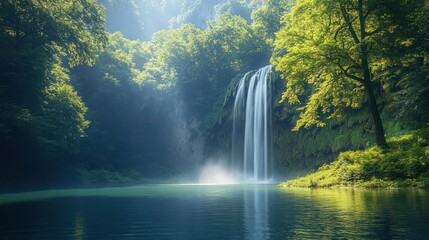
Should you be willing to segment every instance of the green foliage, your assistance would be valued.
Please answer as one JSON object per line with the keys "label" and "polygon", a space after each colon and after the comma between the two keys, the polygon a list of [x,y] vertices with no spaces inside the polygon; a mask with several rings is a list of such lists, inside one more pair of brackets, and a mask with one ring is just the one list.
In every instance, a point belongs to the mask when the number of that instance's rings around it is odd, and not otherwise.
{"label": "green foliage", "polygon": [[149,43],[149,60],[143,65],[142,82],[155,83],[159,89],[167,89],[175,85],[177,80],[192,81],[187,77],[193,77],[194,70],[199,70],[197,66],[202,64],[200,58],[201,58],[202,36],[202,31],[194,26],[192,25],[186,25],[178,29],[158,32]]}
{"label": "green foliage", "polygon": [[298,117],[299,113],[293,108],[288,108],[289,113],[284,120],[280,119],[280,111],[285,111],[281,108],[275,111],[274,140],[274,147],[275,155],[279,165],[278,168],[286,170],[286,177],[289,178],[297,172],[303,172],[318,168],[325,163],[333,161],[338,155],[342,151],[350,149],[362,149],[366,146],[373,143],[373,139],[370,137],[372,132],[369,115],[366,111],[362,110],[352,113],[348,113],[344,119],[332,119],[328,121],[326,127],[322,128],[317,128],[301,129],[298,131],[290,131],[294,126],[294,120]]}
{"label": "green foliage", "polygon": [[131,57],[125,51],[125,47],[124,51],[114,50],[102,53],[96,63],[93,67],[85,66],[81,66],[71,70],[72,79],[71,81],[88,107],[88,119],[92,122],[87,131],[87,138],[83,140],[81,155],[78,159],[90,169],[110,166],[121,171],[124,165],[130,165],[134,156],[134,149],[129,149],[123,145],[129,146],[133,142],[138,143],[137,137],[140,132],[138,127],[141,114],[140,108],[143,103],[143,95],[139,91],[139,85],[135,80],[133,72],[134,63],[131,62]]}
{"label": "green foliage", "polygon": [[[359,45],[354,42],[348,31],[346,23],[341,14],[341,4],[327,1],[300,1],[284,19],[285,27],[278,32],[275,45],[277,53],[273,59],[277,70],[282,72],[287,82],[286,90],[282,97],[282,101],[287,100],[292,104],[302,103],[299,97],[304,93],[305,84],[311,84],[313,92],[302,108],[300,108],[303,112],[300,116],[295,129],[302,127],[308,128],[313,125],[325,126],[319,115],[326,115],[328,119],[342,115],[340,109],[347,107],[357,108],[361,105],[363,94],[363,85],[358,81],[347,77],[341,68],[350,69],[354,66],[357,67],[359,61]],[[283,54],[286,49],[287,54]]]}
{"label": "green foliage", "polygon": [[251,0],[229,0],[221,4],[215,6],[216,13],[217,15],[222,14],[227,12],[233,15],[240,16],[250,22],[250,17],[252,10],[258,6],[259,6],[259,1]]}
{"label": "green foliage", "polygon": [[[412,24],[415,11],[423,6],[421,1],[401,1],[393,3],[386,1],[373,1],[351,0],[346,1],[304,0],[298,2],[290,14],[286,14],[283,20],[284,27],[277,33],[275,44],[275,52],[272,59],[278,71],[282,72],[283,78],[287,79],[286,89],[282,97],[282,101],[288,100],[290,104],[300,104],[301,113],[294,129],[307,128],[314,125],[321,127],[325,126],[325,119],[342,117],[345,109],[360,108],[367,99],[375,127],[376,141],[379,146],[385,146],[385,140],[382,122],[380,118],[373,84],[376,82],[389,81],[385,71],[390,62],[400,62],[401,67],[407,66],[406,62],[415,61],[421,58],[412,50],[413,40],[400,30]],[[398,48],[404,50],[405,54],[395,54]],[[310,88],[311,94],[305,95]],[[395,9],[399,3],[400,10]],[[389,44],[389,40],[397,44]],[[396,20],[400,17],[406,20]]]}
{"label": "green foliage", "polygon": [[94,63],[96,53],[106,45],[107,40],[104,28],[104,9],[93,0],[73,1],[60,0],[62,1],[54,0],[41,1],[35,0],[7,0],[1,2],[0,9],[1,33],[15,42],[13,44],[16,49],[29,48],[35,48],[52,52],[60,52],[68,56],[70,65],[74,66],[85,62],[90,64]]}
{"label": "green foliage", "polygon": [[281,24],[281,20],[284,14],[290,12],[291,8],[296,4],[296,0],[264,0],[262,6],[254,10],[251,15],[252,21],[252,28],[257,35],[261,36],[266,41],[268,45],[272,46],[274,42],[275,37],[275,33],[280,30]]}
{"label": "green foliage", "polygon": [[429,23],[428,15],[429,7],[428,1],[408,1],[403,3],[402,2],[400,7],[394,5],[390,7],[393,14],[393,20],[396,24],[398,31],[384,36],[381,43],[384,47],[383,56],[386,56],[385,61],[379,70],[383,72],[383,80],[386,88],[393,92],[392,101],[388,106],[391,110],[396,112],[397,118],[412,128],[422,128],[429,120],[429,61],[428,57],[429,49],[429,29],[426,27]]}
{"label": "green foliage", "polygon": [[[44,93],[43,114],[42,131],[40,134],[44,139],[54,141],[56,145],[59,145],[64,152],[71,151],[75,151],[79,148],[80,138],[85,136],[85,130],[89,125],[89,121],[85,119],[85,114],[87,109],[82,100],[78,95],[74,88],[66,83],[62,82],[58,82],[52,84],[46,88]],[[51,130],[55,128],[55,132]]]}
{"label": "green foliage", "polygon": [[215,20],[208,23],[209,27],[207,30],[207,42],[206,44],[208,53],[215,53],[211,59],[211,63],[226,64],[220,68],[227,70],[231,69],[235,73],[241,72],[244,70],[250,70],[257,67],[261,64],[261,59],[257,58],[265,57],[268,47],[261,36],[257,35],[242,17],[234,16],[229,13],[226,13],[219,16]]}
{"label": "green foliage", "polygon": [[268,58],[267,47],[262,38],[258,37],[242,17],[234,16],[229,13],[219,15],[215,20],[208,22],[208,28],[203,31],[192,25],[185,25],[177,29],[157,32],[150,41],[140,45],[139,56],[141,66],[136,66],[135,78],[143,87],[156,89],[163,94],[180,96],[194,113],[204,116],[211,110],[206,107],[216,101],[217,97],[222,95],[231,80],[237,73],[244,72],[260,66],[262,60]]}
{"label": "green foliage", "polygon": [[28,179],[34,180],[34,183],[49,182],[68,172],[67,167],[78,154],[81,140],[89,123],[85,118],[86,108],[80,97],[71,85],[67,67],[84,63],[93,64],[99,51],[105,48],[107,40],[104,28],[104,10],[95,0],[57,1],[22,0],[12,1],[7,0],[0,3],[0,94],[1,104],[0,125],[2,133],[0,137],[2,164],[1,174],[2,182],[24,182]]}
{"label": "green foliage", "polygon": [[348,151],[341,153],[336,161],[330,164],[322,166],[318,171],[305,177],[280,184],[284,186],[305,187],[342,187],[346,186],[367,187],[404,187],[408,186],[429,188],[429,128],[425,128],[398,137],[394,137],[389,140],[389,144],[390,148],[382,150],[378,147],[374,147],[360,151]]}

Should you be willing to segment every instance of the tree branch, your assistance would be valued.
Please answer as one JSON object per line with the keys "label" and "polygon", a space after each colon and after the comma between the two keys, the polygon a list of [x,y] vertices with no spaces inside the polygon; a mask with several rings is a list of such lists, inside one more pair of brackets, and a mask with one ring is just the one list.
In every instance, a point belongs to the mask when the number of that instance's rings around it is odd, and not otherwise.
{"label": "tree branch", "polygon": [[341,6],[341,10],[344,20],[345,20],[350,32],[355,43],[358,44],[360,43],[360,41],[353,27],[352,22],[350,19],[349,15],[348,15],[347,11],[344,6]]}
{"label": "tree branch", "polygon": [[[344,69],[343,65],[342,67],[341,64],[337,63],[337,64],[342,71],[345,75],[345,76],[357,81],[358,82],[362,84],[364,83],[364,79],[363,79],[352,74],[348,73],[348,69]],[[354,67],[356,66],[351,66]]]}
{"label": "tree branch", "polygon": [[386,6],[385,2],[381,1],[377,3],[374,3],[374,4],[367,7],[367,10],[366,13],[363,15],[364,17],[365,20],[369,15],[371,13],[375,10],[379,9],[384,6]]}
{"label": "tree branch", "polygon": [[365,34],[369,37],[370,37],[375,34],[379,32],[384,28],[380,27],[374,30],[375,31],[368,32]]}
{"label": "tree branch", "polygon": [[362,40],[363,42],[366,37],[365,22],[365,20],[363,10],[363,0],[358,0],[358,11],[360,27],[361,38],[361,42]]}
{"label": "tree branch", "polygon": [[334,38],[336,40],[339,33],[344,27],[347,27],[343,25],[341,26],[335,31]]}

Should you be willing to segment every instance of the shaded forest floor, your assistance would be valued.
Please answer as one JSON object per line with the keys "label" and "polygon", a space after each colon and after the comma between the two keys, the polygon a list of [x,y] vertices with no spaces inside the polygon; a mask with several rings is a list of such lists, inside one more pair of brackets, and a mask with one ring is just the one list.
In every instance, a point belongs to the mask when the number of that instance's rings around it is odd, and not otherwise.
{"label": "shaded forest floor", "polygon": [[372,147],[364,150],[356,151],[349,151],[339,154],[337,160],[329,164],[325,164],[315,172],[301,178],[281,183],[280,186],[287,187],[320,187],[324,188],[335,187],[352,187],[375,188],[397,188],[404,187],[429,188],[429,128],[426,128],[388,139],[389,149],[382,149],[378,147]]}

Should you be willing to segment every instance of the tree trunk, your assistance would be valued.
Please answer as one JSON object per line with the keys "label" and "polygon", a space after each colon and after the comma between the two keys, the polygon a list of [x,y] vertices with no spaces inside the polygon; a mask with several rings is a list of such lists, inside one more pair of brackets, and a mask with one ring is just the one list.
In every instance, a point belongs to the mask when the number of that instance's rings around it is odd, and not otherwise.
{"label": "tree trunk", "polygon": [[387,144],[385,136],[382,122],[378,108],[374,91],[372,86],[370,69],[369,68],[368,58],[367,45],[365,41],[366,36],[366,32],[365,19],[363,11],[363,0],[358,0],[358,7],[361,39],[360,42],[360,51],[361,65],[363,72],[363,81],[364,85],[368,98],[369,104],[369,108],[373,121],[375,128],[376,139],[376,143],[379,147],[386,148]]}
{"label": "tree trunk", "polygon": [[[362,57],[362,66],[364,70],[364,86],[368,97],[369,107],[369,108],[375,128],[376,142],[376,143],[379,147],[386,148],[387,146],[384,130],[382,122],[378,108],[374,91],[372,86],[370,73],[367,59],[364,57]],[[365,47],[364,45],[363,43],[363,47]]]}

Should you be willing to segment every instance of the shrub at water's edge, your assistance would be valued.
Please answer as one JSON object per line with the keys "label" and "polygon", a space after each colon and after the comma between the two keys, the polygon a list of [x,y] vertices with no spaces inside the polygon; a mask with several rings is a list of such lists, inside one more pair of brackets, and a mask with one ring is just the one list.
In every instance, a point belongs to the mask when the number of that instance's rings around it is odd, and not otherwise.
{"label": "shrub at water's edge", "polygon": [[321,167],[315,172],[304,177],[282,183],[279,185],[285,187],[360,187],[373,188],[408,187],[429,188],[429,128],[412,131],[411,133],[389,139],[388,143],[390,147],[387,149],[382,149],[378,147],[372,147],[368,149],[360,151],[349,151],[341,153],[338,157],[336,161]]}

